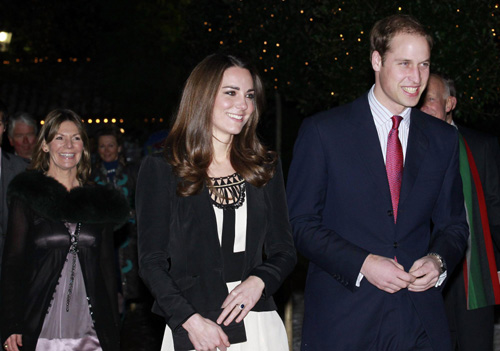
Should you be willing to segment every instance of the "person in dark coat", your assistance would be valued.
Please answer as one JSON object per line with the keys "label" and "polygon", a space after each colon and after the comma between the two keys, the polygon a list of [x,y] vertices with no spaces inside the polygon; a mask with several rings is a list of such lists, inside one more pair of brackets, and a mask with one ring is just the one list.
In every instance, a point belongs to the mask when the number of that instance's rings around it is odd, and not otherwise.
{"label": "person in dark coat", "polygon": [[3,272],[1,280],[2,299],[0,307],[0,319],[5,338],[2,342],[4,349],[9,351],[28,350],[83,350],[119,350],[118,320],[113,255],[113,226],[126,222],[129,214],[129,208],[125,198],[119,191],[88,185],[87,181],[90,173],[90,157],[88,140],[79,116],[72,111],[59,109],[49,113],[38,138],[32,163],[32,170],[19,174],[11,183],[8,190],[9,210],[9,220],[3,260]]}
{"label": "person in dark coat", "polygon": [[462,177],[463,189],[469,225],[471,229],[469,243],[466,254],[458,268],[452,275],[444,291],[445,306],[449,323],[453,350],[462,351],[489,351],[493,349],[495,312],[495,305],[500,304],[500,285],[497,271],[500,263],[500,149],[497,137],[455,124],[453,117],[457,103],[455,86],[452,80],[442,75],[433,73],[430,77],[421,110],[458,128],[460,146],[460,170]]}

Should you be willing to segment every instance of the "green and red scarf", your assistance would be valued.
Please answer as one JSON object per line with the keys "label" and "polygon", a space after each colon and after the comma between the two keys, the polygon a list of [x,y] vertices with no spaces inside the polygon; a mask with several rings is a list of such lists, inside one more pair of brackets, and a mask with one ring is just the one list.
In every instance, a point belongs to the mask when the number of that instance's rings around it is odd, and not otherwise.
{"label": "green and red scarf", "polygon": [[469,147],[464,138],[459,133],[460,149],[460,171],[463,184],[463,189],[467,218],[470,230],[469,241],[463,266],[464,278],[467,300],[467,309],[471,310],[491,305],[500,304],[500,287],[492,242],[484,193],[475,162]]}

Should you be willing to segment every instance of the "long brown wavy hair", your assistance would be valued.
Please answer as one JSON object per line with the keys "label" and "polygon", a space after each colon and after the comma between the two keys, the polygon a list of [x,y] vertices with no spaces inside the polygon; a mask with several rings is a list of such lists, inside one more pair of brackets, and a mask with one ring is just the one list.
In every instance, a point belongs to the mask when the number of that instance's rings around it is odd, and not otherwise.
{"label": "long brown wavy hair", "polygon": [[230,161],[234,169],[249,183],[255,186],[260,187],[266,184],[274,174],[277,157],[276,153],[266,150],[255,133],[264,104],[264,89],[262,81],[253,66],[240,58],[230,55],[212,54],[199,63],[191,73],[185,85],[175,122],[165,142],[165,157],[172,166],[174,172],[181,180],[177,186],[177,195],[182,196],[190,196],[200,192],[204,184],[208,183],[208,169],[213,159],[212,120],[215,99],[220,87],[224,72],[231,67],[236,67],[247,69],[252,76],[255,93],[254,104],[256,108],[239,134],[233,137],[230,149]]}
{"label": "long brown wavy hair", "polygon": [[91,170],[91,158],[88,137],[80,117],[74,112],[68,109],[55,109],[48,114],[41,129],[36,143],[30,168],[44,172],[48,171],[50,163],[50,156],[48,152],[44,152],[42,148],[44,141],[47,145],[53,140],[63,122],[68,121],[72,122],[76,125],[83,143],[83,150],[81,159],[77,166],[77,176],[81,183],[85,183],[89,178]]}

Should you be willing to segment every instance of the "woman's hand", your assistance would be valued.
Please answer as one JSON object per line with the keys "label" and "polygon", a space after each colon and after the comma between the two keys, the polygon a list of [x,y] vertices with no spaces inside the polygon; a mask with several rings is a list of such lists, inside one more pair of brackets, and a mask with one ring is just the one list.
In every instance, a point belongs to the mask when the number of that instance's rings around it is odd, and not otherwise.
{"label": "woman's hand", "polygon": [[5,342],[3,346],[4,350],[11,351],[20,351],[18,347],[22,347],[22,335],[20,334],[13,334],[9,336],[9,337]]}
{"label": "woman's hand", "polygon": [[264,282],[258,276],[250,276],[235,288],[231,292],[225,300],[222,305],[223,310],[217,321],[218,324],[224,323],[227,327],[237,316],[236,323],[241,322],[248,313],[255,305],[261,297],[265,286]]}
{"label": "woman's hand", "polygon": [[188,336],[196,351],[216,351],[217,347],[221,351],[226,351],[230,344],[227,336],[219,325],[208,319],[204,318],[199,314],[194,314],[182,325],[188,332]]}

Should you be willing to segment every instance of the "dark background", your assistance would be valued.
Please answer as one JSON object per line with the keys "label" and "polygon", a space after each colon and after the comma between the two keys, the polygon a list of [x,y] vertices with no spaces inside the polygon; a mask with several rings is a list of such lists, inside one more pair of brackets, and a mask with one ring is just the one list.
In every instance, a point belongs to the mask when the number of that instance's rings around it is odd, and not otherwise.
{"label": "dark background", "polygon": [[[425,25],[434,38],[431,69],[446,74],[455,80],[458,94],[457,119],[464,124],[496,135],[500,135],[500,42],[497,34],[500,30],[500,2],[485,0],[370,0],[71,0],[1,0],[0,5],[0,31],[12,32],[12,41],[7,51],[0,53],[0,99],[6,102],[10,113],[25,111],[31,113],[40,121],[55,107],[71,108],[84,119],[91,135],[102,125],[105,118],[117,120],[116,124],[123,128],[129,146],[139,150],[151,133],[168,128],[186,78],[193,67],[208,54],[219,51],[227,51],[248,57],[258,68],[266,84],[267,108],[258,131],[266,144],[280,152],[286,176],[297,131],[303,118],[320,111],[351,101],[369,89],[375,80],[369,60],[369,31],[378,19],[397,13],[412,14]],[[139,310],[124,321],[124,344],[131,349],[157,349],[164,325],[156,317],[144,319],[145,314]],[[304,281],[306,263],[302,259],[293,275],[276,297],[282,307],[292,291],[300,290]]]}
{"label": "dark background", "polygon": [[[11,113],[25,111],[32,113],[41,121],[52,108],[63,107],[74,109],[88,124],[90,135],[97,128],[96,119],[116,118],[129,140],[140,146],[152,132],[168,128],[186,77],[195,64],[208,54],[222,50],[249,57],[257,66],[266,83],[268,106],[260,127],[260,134],[268,146],[280,150],[286,166],[289,161],[294,140],[302,119],[314,113],[352,100],[369,89],[374,80],[369,60],[369,31],[375,21],[390,14],[403,13],[412,14],[424,24],[433,35],[435,43],[432,55],[432,69],[442,72],[455,79],[458,92],[458,119],[471,126],[497,134],[500,129],[500,73],[498,36],[500,15],[499,2],[482,0],[427,1],[240,0],[16,0],[4,0],[0,5],[0,30],[12,32],[12,41],[7,52],[0,52],[0,98],[6,102]],[[276,128],[276,117],[281,119],[281,127]]]}

